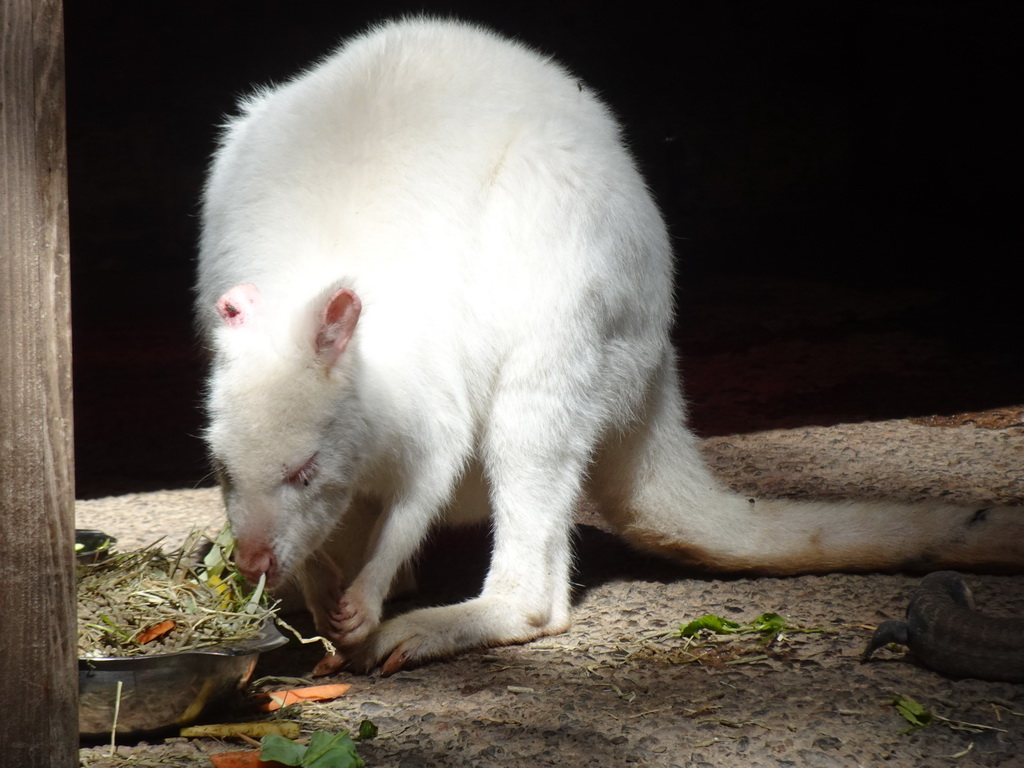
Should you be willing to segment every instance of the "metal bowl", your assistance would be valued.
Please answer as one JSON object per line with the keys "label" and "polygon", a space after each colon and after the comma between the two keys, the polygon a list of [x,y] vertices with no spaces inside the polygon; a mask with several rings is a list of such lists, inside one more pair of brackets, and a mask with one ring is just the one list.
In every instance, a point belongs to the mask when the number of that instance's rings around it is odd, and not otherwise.
{"label": "metal bowl", "polygon": [[109,737],[113,728],[115,708],[118,701],[117,683],[122,683],[117,718],[118,735],[134,736],[192,723],[211,705],[223,700],[247,684],[260,654],[284,645],[288,640],[268,621],[254,639],[190,651],[122,658],[79,659],[79,729],[82,736],[88,738]]}
{"label": "metal bowl", "polygon": [[76,559],[77,563],[85,565],[98,562],[107,556],[116,543],[117,539],[99,530],[87,529],[76,529],[76,545],[81,545],[80,549],[76,548]]}

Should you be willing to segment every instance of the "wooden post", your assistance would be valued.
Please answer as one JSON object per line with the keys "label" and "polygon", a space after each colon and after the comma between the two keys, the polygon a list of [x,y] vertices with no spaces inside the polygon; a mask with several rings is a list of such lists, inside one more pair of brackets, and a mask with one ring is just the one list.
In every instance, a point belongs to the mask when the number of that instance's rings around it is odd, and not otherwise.
{"label": "wooden post", "polygon": [[0,765],[22,768],[70,768],[78,765],[76,600],[74,570],[74,517],[68,245],[62,0],[1,0],[0,5],[0,688],[5,702],[0,720]]}

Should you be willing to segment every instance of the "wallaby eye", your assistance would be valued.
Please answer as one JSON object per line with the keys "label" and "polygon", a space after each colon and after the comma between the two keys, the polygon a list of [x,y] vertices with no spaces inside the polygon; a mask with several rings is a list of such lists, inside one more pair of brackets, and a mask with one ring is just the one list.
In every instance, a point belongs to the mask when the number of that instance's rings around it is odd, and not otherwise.
{"label": "wallaby eye", "polygon": [[301,485],[308,487],[311,481],[315,476],[318,468],[316,460],[318,455],[315,453],[301,465],[295,469],[287,473],[286,482],[290,485],[294,486]]}

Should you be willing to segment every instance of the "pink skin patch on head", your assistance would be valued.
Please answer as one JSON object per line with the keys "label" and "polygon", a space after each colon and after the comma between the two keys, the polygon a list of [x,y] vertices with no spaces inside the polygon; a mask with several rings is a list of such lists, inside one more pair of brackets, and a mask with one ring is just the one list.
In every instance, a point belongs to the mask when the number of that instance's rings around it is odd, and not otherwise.
{"label": "pink skin patch on head", "polygon": [[258,288],[250,283],[235,286],[222,295],[216,304],[219,315],[229,327],[240,327],[250,323],[259,314],[260,294]]}

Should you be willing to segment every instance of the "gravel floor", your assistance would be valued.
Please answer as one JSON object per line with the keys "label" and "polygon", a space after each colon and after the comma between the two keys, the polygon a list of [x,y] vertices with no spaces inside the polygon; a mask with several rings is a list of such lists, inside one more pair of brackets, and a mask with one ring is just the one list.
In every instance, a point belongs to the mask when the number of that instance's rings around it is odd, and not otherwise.
{"label": "gravel floor", "polygon": [[[873,624],[901,616],[916,577],[901,575],[836,575],[775,579],[706,579],[629,551],[582,512],[579,526],[576,621],[569,633],[520,646],[483,650],[388,677],[339,675],[354,687],[342,700],[305,707],[300,717],[306,730],[354,728],[365,717],[379,726],[380,736],[359,746],[372,766],[617,766],[628,764],[663,766],[1024,766],[1024,686],[968,680],[951,681],[885,651],[870,665],[858,660]],[[739,489],[769,495],[884,496],[907,499],[935,496],[981,504],[1020,503],[1024,497],[1024,443],[1020,408],[943,420],[944,426],[898,421],[772,431],[707,439],[704,450],[718,473]],[[123,549],[162,538],[175,544],[192,525],[217,528],[221,519],[216,490],[201,489],[123,496],[78,502],[78,527],[98,527],[117,536]],[[486,535],[472,530],[439,537],[423,561],[422,602],[450,600],[473,590],[487,553]],[[790,632],[767,648],[748,637],[687,649],[681,639],[668,636],[681,624],[708,612],[745,622],[768,610],[780,613],[796,627],[822,629],[814,633]],[[227,745],[171,738],[122,747],[110,758],[107,746],[84,748],[81,756],[87,765],[208,765],[205,755]],[[1024,615],[1024,576],[970,576],[980,606],[991,614]],[[264,656],[257,675],[307,674],[319,651],[295,644]],[[915,699],[943,720],[913,733],[892,705],[895,695]]]}

